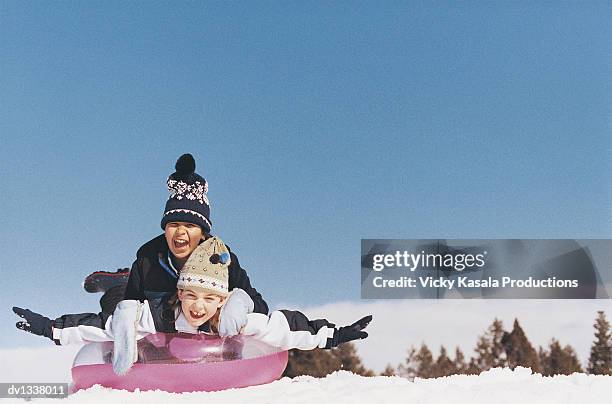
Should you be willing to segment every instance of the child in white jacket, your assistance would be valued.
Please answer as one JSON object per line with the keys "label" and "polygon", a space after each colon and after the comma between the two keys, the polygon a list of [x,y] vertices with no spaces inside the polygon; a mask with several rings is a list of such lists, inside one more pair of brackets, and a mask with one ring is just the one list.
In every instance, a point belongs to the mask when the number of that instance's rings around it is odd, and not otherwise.
{"label": "child in white jacket", "polygon": [[[223,313],[223,307],[230,293],[246,293],[240,289],[228,290],[228,269],[230,262],[230,255],[224,243],[217,237],[211,237],[195,249],[181,270],[177,284],[177,295],[170,299],[146,300],[142,302],[135,300],[125,300],[119,303],[113,315],[88,313],[64,315],[53,321],[29,310],[14,307],[13,311],[25,320],[15,324],[19,329],[50,338],[60,345],[92,341],[115,341],[113,368],[119,374],[125,374],[137,359],[136,340],[157,332],[174,332],[199,333],[198,328],[206,324],[209,333],[217,333],[219,320]],[[250,307],[246,325],[240,331],[241,335],[250,336],[278,348],[308,350],[316,348],[333,348],[344,342],[365,338],[369,335],[363,331],[373,317],[367,316],[349,326],[337,328],[326,320],[310,320],[301,312],[284,310],[274,311],[269,316],[259,313],[254,313]]]}

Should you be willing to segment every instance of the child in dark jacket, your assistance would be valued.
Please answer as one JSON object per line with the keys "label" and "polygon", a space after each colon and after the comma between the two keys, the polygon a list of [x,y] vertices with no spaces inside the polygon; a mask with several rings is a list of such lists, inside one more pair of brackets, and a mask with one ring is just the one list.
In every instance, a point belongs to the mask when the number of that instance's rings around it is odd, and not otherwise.
{"label": "child in dark jacket", "polygon": [[[39,335],[43,335],[62,345],[91,341],[115,341],[113,367],[118,374],[123,374],[129,370],[136,356],[136,340],[156,332],[218,333],[223,307],[239,289],[229,290],[228,271],[231,261],[229,251],[219,237],[212,237],[197,246],[185,262],[176,286],[178,290],[175,299],[127,300],[120,302],[112,316],[90,313],[64,315],[53,321],[37,313],[14,307],[14,312],[24,319],[16,324],[18,328]],[[305,350],[317,348],[332,348],[349,341],[368,337],[363,330],[371,320],[372,316],[367,316],[349,326],[337,328],[326,320],[310,320],[303,314],[297,311],[280,310],[272,312],[270,316],[259,313],[248,313],[246,323],[240,327],[239,334],[249,336],[273,346],[285,349],[295,348]]]}
{"label": "child in dark jacket", "polygon": [[[108,289],[101,299],[102,311],[108,315],[112,314],[118,302],[122,300],[151,300],[167,297],[175,292],[177,280],[182,267],[193,251],[202,241],[211,237],[210,205],[207,197],[208,185],[205,179],[195,172],[195,161],[190,154],[184,154],[177,160],[174,173],[169,176],[167,184],[170,195],[160,224],[165,233],[144,244],[137,252],[137,258],[130,269],[128,283]],[[237,334],[246,321],[247,314],[252,312],[268,314],[268,307],[261,295],[251,284],[246,271],[240,266],[237,256],[229,250],[231,264],[228,269],[229,277],[229,290],[238,289],[224,306],[221,316],[219,332],[221,336],[229,336]],[[125,273],[107,274],[106,276],[122,277]]]}

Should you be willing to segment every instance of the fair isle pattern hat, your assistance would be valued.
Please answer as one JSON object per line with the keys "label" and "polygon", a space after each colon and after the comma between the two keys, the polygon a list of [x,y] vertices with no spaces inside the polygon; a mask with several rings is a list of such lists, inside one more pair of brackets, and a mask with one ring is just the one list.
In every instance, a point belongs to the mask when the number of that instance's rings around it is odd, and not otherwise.
{"label": "fair isle pattern hat", "polygon": [[221,239],[215,236],[213,236],[201,243],[191,254],[180,272],[177,284],[177,289],[195,289],[202,290],[223,296],[227,296],[229,293],[228,269],[231,262],[229,251]]}
{"label": "fair isle pattern hat", "polygon": [[166,224],[170,222],[186,222],[195,224],[201,227],[205,233],[209,233],[211,229],[212,224],[210,220],[210,205],[207,197],[208,187],[206,180],[195,172],[195,160],[191,154],[184,154],[177,161],[175,166],[176,172],[170,175],[167,181],[168,190],[170,195],[165,207],[164,213],[161,222],[162,229],[165,229]]}

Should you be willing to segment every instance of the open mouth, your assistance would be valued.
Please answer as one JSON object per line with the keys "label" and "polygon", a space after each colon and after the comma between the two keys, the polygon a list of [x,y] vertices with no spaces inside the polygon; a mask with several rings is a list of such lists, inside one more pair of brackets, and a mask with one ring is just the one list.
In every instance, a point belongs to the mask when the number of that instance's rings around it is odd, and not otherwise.
{"label": "open mouth", "polygon": [[193,312],[195,311],[190,310],[190,316],[195,319],[200,319],[204,317],[205,315],[205,313]]}
{"label": "open mouth", "polygon": [[174,239],[173,241],[175,248],[177,248],[178,249],[187,247],[189,245],[189,241],[185,240],[178,239]]}

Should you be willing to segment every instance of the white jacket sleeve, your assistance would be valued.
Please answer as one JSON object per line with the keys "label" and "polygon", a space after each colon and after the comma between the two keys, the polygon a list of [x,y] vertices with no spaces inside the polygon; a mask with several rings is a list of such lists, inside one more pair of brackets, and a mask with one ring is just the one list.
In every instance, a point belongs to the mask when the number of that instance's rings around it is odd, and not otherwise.
{"label": "white jacket sleeve", "polygon": [[[70,314],[62,316],[54,321],[53,332],[53,339],[63,345],[86,342],[114,341],[114,335],[112,325],[112,315],[106,315],[103,313],[85,313],[83,314]],[[154,323],[148,301],[142,303],[138,301],[139,309],[136,324],[136,335],[137,339],[141,339],[150,334],[156,332]]]}
{"label": "white jacket sleeve", "polygon": [[[319,323],[314,327],[315,322],[309,322],[302,313],[293,311],[273,311],[269,317],[260,313],[251,313],[247,315],[247,322],[240,335],[251,336],[269,345],[283,349],[291,349],[310,350],[318,347],[325,348],[328,344],[328,340],[332,338],[334,333],[334,326],[325,321],[324,325]],[[298,316],[300,321],[295,321]]]}

